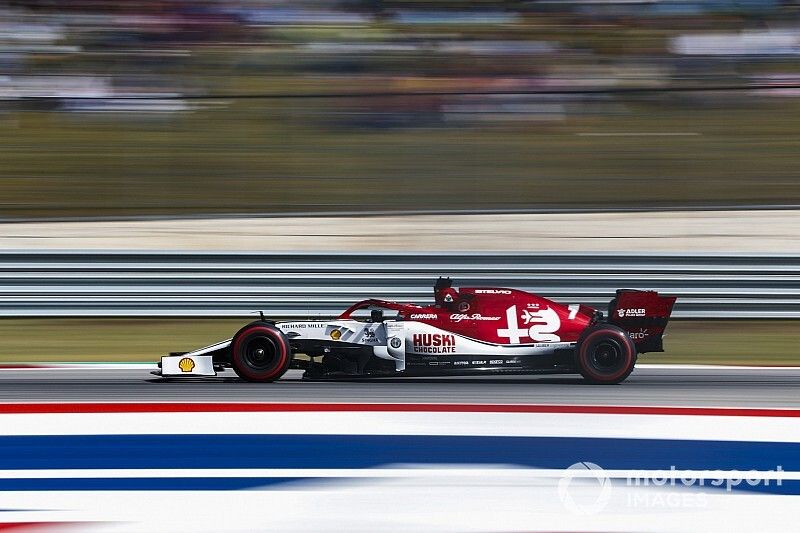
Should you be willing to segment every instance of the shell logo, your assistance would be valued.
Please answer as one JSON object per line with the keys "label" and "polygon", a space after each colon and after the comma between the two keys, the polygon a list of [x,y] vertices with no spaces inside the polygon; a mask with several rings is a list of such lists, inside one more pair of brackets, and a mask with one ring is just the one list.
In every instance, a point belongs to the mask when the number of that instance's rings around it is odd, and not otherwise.
{"label": "shell logo", "polygon": [[195,362],[191,358],[185,357],[179,361],[178,365],[181,371],[187,373],[193,370],[195,366]]}

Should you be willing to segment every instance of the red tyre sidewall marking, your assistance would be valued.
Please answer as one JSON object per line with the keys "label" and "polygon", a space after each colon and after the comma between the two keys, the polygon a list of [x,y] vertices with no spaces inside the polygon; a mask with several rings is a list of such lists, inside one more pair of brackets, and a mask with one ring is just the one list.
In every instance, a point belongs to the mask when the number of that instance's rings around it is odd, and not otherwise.
{"label": "red tyre sidewall marking", "polygon": [[623,332],[610,329],[600,329],[590,333],[582,342],[581,345],[580,356],[583,363],[584,360],[588,361],[588,354],[583,350],[590,344],[593,337],[599,335],[612,335],[618,338],[626,352],[625,358],[627,362],[620,371],[612,375],[597,377],[596,371],[586,364],[585,368],[589,369],[593,377],[597,381],[613,381],[623,375],[627,370],[634,355],[630,349],[630,345],[627,338]]}
{"label": "red tyre sidewall marking", "polygon": [[258,380],[269,379],[279,372],[285,364],[288,353],[288,347],[280,334],[273,329],[261,326],[256,326],[249,329],[246,329],[238,335],[236,340],[232,348],[232,358],[238,362],[240,360],[239,349],[242,339],[250,335],[255,332],[261,332],[272,338],[278,342],[281,348],[280,359],[279,363],[272,372],[266,375],[256,374],[252,372],[244,365],[240,365],[240,370],[250,379]]}

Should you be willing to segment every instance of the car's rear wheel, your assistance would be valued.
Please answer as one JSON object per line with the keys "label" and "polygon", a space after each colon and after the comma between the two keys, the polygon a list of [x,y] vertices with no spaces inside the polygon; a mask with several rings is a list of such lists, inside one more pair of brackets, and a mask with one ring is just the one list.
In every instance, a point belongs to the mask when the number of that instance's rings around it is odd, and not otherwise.
{"label": "car's rear wheel", "polygon": [[608,324],[591,328],[584,332],[578,342],[576,350],[576,366],[583,377],[590,382],[600,384],[613,384],[618,383],[626,379],[633,369],[636,361],[637,351],[635,345],[626,332],[618,327]]}
{"label": "car's rear wheel", "polygon": [[289,367],[292,357],[290,346],[284,334],[276,327],[265,322],[255,322],[246,326],[236,333],[231,342],[231,364],[236,374],[247,381],[262,382],[271,382],[281,377]]}

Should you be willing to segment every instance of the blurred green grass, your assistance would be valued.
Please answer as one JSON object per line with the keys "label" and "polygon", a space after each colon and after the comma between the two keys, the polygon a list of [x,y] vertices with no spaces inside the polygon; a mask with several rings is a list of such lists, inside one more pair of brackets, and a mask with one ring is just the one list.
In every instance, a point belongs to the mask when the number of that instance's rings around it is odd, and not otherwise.
{"label": "blurred green grass", "polygon": [[[630,205],[775,204],[800,203],[797,155],[800,148],[800,103],[792,99],[762,99],[738,97],[706,95],[695,101],[684,95],[670,100],[630,99],[593,112],[568,113],[562,121],[491,122],[468,125],[440,122],[414,127],[381,127],[348,123],[355,117],[380,113],[365,100],[325,100],[233,101],[173,115],[76,114],[52,111],[7,112],[0,116],[0,209],[3,216],[142,215],[231,212],[284,212],[314,210],[527,207],[534,205]],[[660,135],[601,136],[615,133]]]}
{"label": "blurred green grass", "polygon": [[[0,362],[113,361],[154,361],[171,351],[186,351],[231,337],[248,319],[49,319],[0,319]],[[796,345],[800,335],[800,321],[783,320],[757,321],[734,321],[714,320],[692,321],[675,320],[670,323],[665,340],[666,353],[646,354],[640,357],[640,362],[659,363],[726,364],[739,365],[800,365],[800,351]]]}

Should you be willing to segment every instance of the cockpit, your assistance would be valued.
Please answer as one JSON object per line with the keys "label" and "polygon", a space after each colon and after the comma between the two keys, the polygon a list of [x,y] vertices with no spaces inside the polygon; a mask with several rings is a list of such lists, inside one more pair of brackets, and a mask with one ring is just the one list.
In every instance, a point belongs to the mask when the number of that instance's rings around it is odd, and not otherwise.
{"label": "cockpit", "polygon": [[449,278],[439,277],[434,286],[434,297],[436,306],[447,310],[451,312],[466,313],[473,307],[475,294],[462,294],[456,289],[452,287],[452,279]]}

